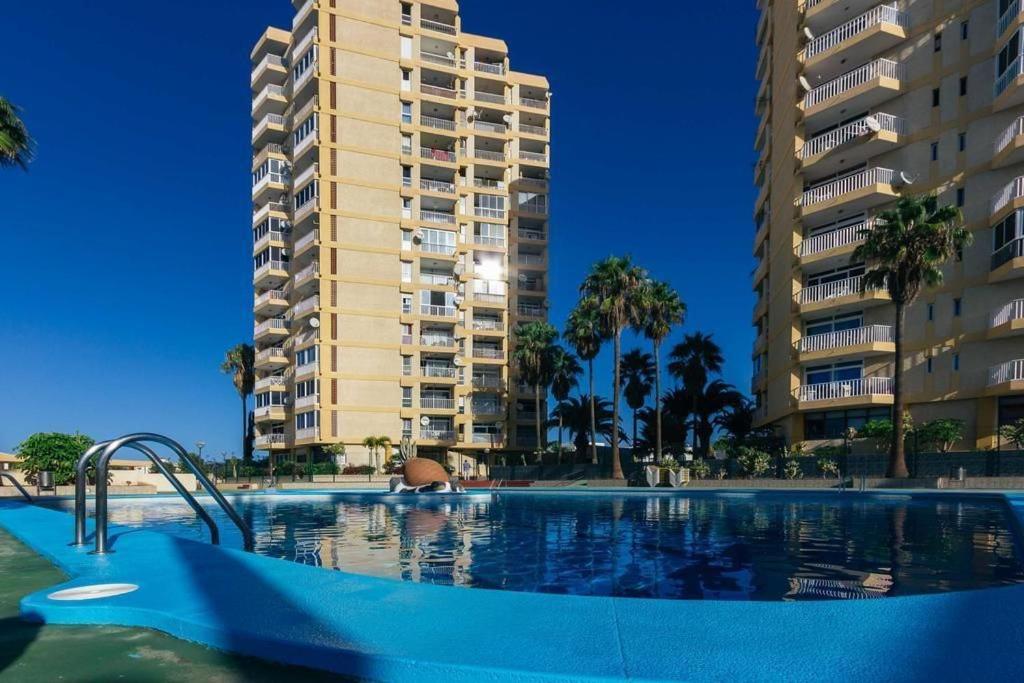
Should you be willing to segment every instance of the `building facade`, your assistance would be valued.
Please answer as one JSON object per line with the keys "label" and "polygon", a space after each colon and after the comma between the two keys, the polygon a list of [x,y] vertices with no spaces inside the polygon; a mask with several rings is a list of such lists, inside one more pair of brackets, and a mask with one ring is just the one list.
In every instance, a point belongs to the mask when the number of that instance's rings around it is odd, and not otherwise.
{"label": "building facade", "polygon": [[893,307],[886,291],[861,292],[860,278],[870,264],[851,262],[851,254],[876,216],[903,194],[937,193],[942,203],[959,205],[975,242],[943,268],[945,281],[938,289],[925,289],[907,312],[903,366],[908,406],[916,422],[943,417],[963,419],[968,430],[962,448],[998,447],[998,425],[1024,416],[1024,63],[1022,55],[1023,7],[1017,0],[760,0],[756,149],[757,153],[753,289],[758,294],[752,319],[755,328],[753,393],[757,401],[759,423],[773,425],[791,442],[831,439],[871,418],[889,418],[893,401]]}
{"label": "building facade", "polygon": [[455,1],[311,0],[297,3],[291,30],[268,28],[252,51],[253,241],[256,368],[255,413],[257,449],[304,458],[332,444],[345,444],[347,464],[374,464],[362,443],[366,436],[410,437],[423,455],[445,459],[533,447],[533,401],[528,389],[519,388],[508,370],[513,331],[522,322],[546,319],[548,274],[549,86],[544,77],[512,71],[505,42],[464,32]]}

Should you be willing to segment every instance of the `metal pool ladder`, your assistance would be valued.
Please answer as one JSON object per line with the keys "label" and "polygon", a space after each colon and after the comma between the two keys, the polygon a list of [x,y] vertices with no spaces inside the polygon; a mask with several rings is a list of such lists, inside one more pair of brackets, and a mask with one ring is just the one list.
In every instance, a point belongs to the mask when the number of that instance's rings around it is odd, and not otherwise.
{"label": "metal pool ladder", "polygon": [[16,478],[12,474],[5,472],[0,472],[0,480],[7,480],[22,494],[29,503],[33,503],[33,498]]}
{"label": "metal pool ladder", "polygon": [[85,545],[86,519],[87,470],[93,457],[99,454],[96,466],[96,503],[95,554],[106,554],[111,552],[108,541],[108,502],[107,479],[110,460],[115,452],[126,447],[145,455],[198,515],[209,527],[212,543],[216,545],[220,542],[219,530],[215,522],[206,510],[169,470],[159,457],[145,442],[160,444],[172,450],[240,531],[242,535],[245,550],[252,551],[255,546],[251,529],[203,472],[189,457],[181,445],[168,437],[152,433],[135,433],[95,444],[82,455],[77,464],[75,483],[75,525],[73,546]]}

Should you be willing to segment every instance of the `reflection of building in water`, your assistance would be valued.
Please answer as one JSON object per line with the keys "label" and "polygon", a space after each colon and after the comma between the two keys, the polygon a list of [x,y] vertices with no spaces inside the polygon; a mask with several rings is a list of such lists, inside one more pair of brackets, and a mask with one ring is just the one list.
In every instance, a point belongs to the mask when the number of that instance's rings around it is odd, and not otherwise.
{"label": "reflection of building in water", "polygon": [[400,539],[399,560],[404,580],[445,585],[462,585],[472,562],[471,525],[466,524],[466,515],[474,515],[470,506],[443,504],[437,507],[401,506],[396,507]]}
{"label": "reflection of building in water", "polygon": [[789,578],[790,590],[782,599],[789,600],[805,598],[834,599],[859,599],[885,597],[893,587],[893,579],[890,575],[871,572],[861,572],[834,565],[809,565],[809,567],[819,569],[836,576],[847,576],[851,578],[793,577]]}

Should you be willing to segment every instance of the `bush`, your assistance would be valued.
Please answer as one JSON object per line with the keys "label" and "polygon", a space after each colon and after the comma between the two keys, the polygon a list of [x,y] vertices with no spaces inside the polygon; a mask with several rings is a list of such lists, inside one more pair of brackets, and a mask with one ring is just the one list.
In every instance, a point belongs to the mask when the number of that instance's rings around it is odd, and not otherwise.
{"label": "bush", "polygon": [[27,482],[31,484],[37,483],[37,474],[42,471],[53,471],[55,485],[67,485],[74,482],[77,461],[94,443],[93,438],[80,434],[48,433],[37,433],[30,436],[16,447],[16,452],[22,460],[22,468],[26,475]]}
{"label": "bush", "polygon": [[397,459],[393,458],[386,461],[383,466],[383,473],[386,474],[399,475],[403,473],[404,469],[404,465]]}
{"label": "bush", "polygon": [[919,447],[928,450],[936,449],[943,454],[948,453],[953,447],[958,442],[963,438],[965,426],[963,420],[945,418],[928,421],[917,428],[917,442]]}
{"label": "bush", "polygon": [[338,474],[340,469],[336,463],[332,462],[323,462],[313,464],[313,473],[316,475],[334,475]]}
{"label": "bush", "polygon": [[829,455],[819,455],[817,462],[818,469],[821,473],[823,478],[833,476],[838,476],[839,468],[837,460]]}
{"label": "bush", "polygon": [[1015,444],[1019,449],[1024,449],[1024,418],[1020,418],[1012,424],[1003,426],[1000,430],[1000,435],[1012,444]]}
{"label": "bush", "polygon": [[660,465],[661,467],[671,469],[677,468],[679,465],[678,461],[671,455],[663,455]]}
{"label": "bush", "polygon": [[744,473],[749,477],[759,477],[764,475],[770,469],[771,463],[771,457],[767,452],[743,446],[737,448],[737,455],[736,459]]}
{"label": "bush", "polygon": [[691,476],[697,479],[707,479],[711,474],[711,465],[704,459],[696,459],[690,464]]}
{"label": "bush", "polygon": [[371,465],[360,465],[362,466],[348,465],[342,471],[342,475],[371,475],[376,472],[376,468]]}
{"label": "bush", "polygon": [[802,478],[802,472],[799,460],[797,457],[788,457],[784,460],[783,467],[783,472],[786,479],[792,480]]}

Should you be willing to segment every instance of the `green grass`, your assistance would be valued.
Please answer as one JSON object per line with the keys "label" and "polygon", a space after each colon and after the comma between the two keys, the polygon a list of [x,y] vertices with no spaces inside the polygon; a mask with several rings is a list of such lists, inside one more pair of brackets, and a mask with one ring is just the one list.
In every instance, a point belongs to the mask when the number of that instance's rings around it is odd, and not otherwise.
{"label": "green grass", "polygon": [[20,621],[18,614],[18,602],[24,595],[64,581],[66,577],[49,562],[0,529],[0,681],[34,683],[47,681],[102,682],[121,680],[134,682],[207,681],[214,683],[296,680],[313,683],[343,680],[326,673],[272,664],[251,658],[237,657],[149,630],[117,627],[40,626]]}

